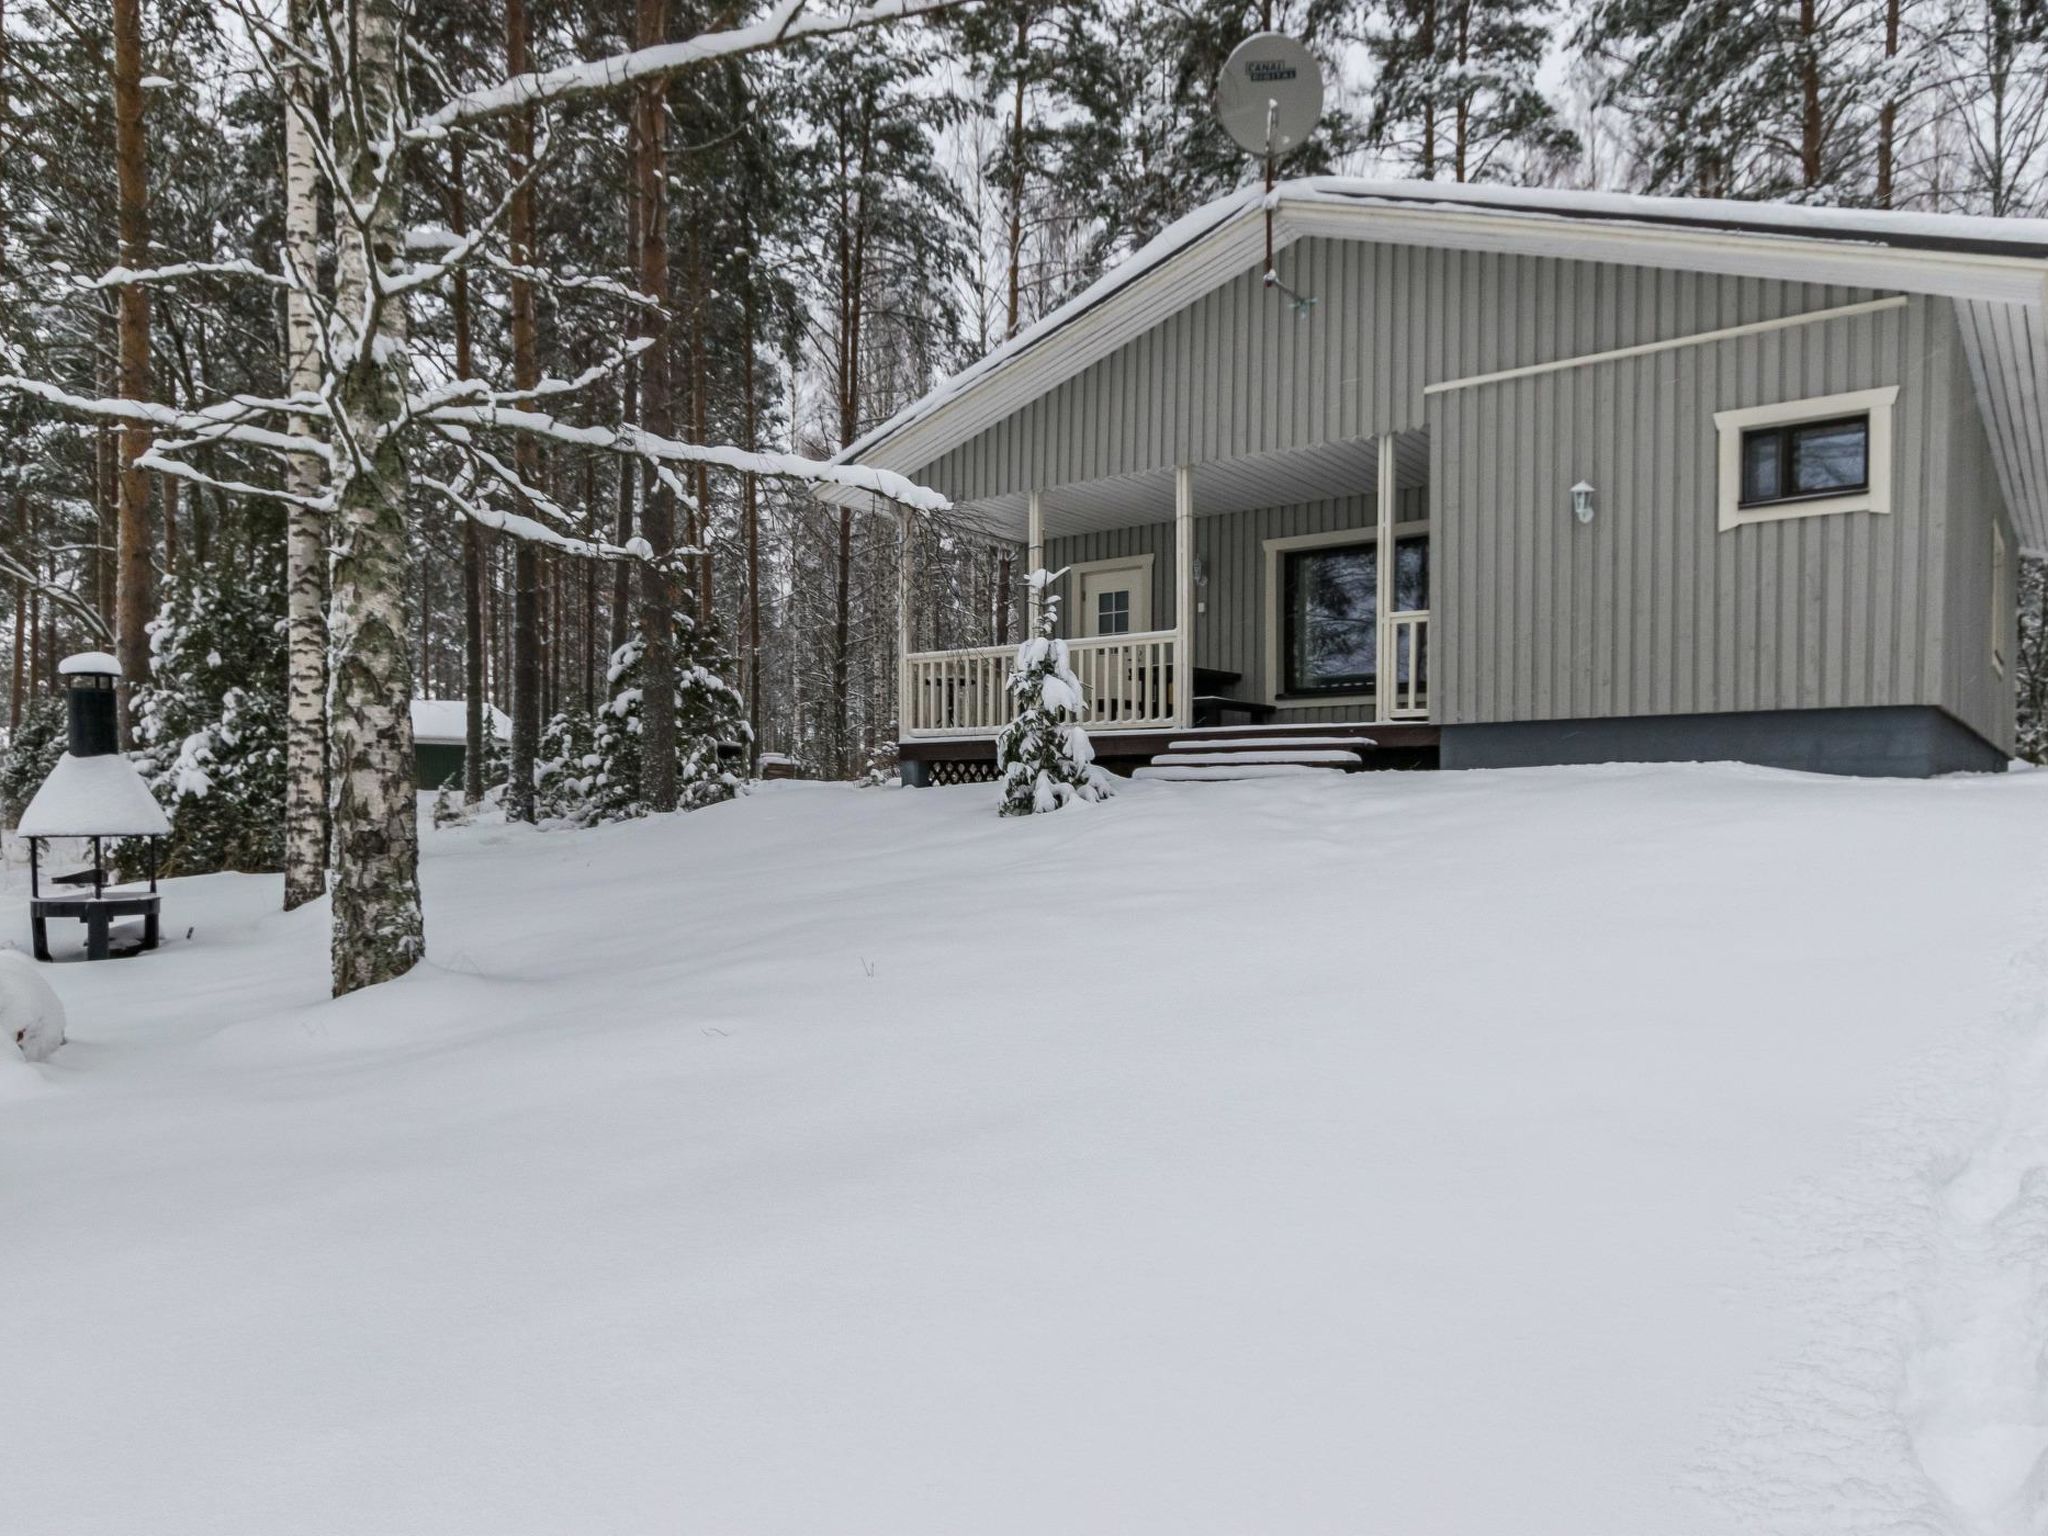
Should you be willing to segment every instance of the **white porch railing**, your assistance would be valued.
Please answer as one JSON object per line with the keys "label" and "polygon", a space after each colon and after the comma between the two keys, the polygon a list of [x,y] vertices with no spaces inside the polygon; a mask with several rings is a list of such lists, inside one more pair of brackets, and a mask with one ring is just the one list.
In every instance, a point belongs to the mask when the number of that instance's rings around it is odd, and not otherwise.
{"label": "white porch railing", "polygon": [[[1171,728],[1177,724],[1175,705],[1177,636],[1173,630],[1069,640],[1070,665],[1082,684],[1088,710],[1083,723],[1092,732]],[[1015,716],[1015,703],[1006,686],[1017,650],[1012,646],[910,654],[905,665],[907,694],[903,704],[903,736],[994,735]]]}
{"label": "white porch railing", "polygon": [[1391,688],[1385,718],[1392,720],[1425,719],[1428,714],[1428,661],[1427,642],[1430,613],[1424,610],[1392,613],[1388,618],[1389,650],[1392,663]]}

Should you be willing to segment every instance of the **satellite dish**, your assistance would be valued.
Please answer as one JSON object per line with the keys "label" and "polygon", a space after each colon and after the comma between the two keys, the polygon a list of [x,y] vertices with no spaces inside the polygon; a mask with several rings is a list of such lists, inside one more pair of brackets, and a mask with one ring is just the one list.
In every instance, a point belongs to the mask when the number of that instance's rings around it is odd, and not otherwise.
{"label": "satellite dish", "polygon": [[1318,62],[1304,44],[1281,33],[1267,32],[1254,35],[1239,45],[1227,59],[1217,86],[1216,112],[1224,128],[1245,152],[1260,157],[1283,155],[1302,144],[1319,120],[1323,101],[1323,83]]}

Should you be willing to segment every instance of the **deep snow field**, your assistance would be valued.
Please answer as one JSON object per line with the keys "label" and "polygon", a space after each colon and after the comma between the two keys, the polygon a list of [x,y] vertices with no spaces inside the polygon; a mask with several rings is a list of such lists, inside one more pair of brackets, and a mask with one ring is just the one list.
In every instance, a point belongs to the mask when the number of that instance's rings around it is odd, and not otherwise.
{"label": "deep snow field", "polygon": [[[51,966],[73,1039],[46,1067],[0,1060],[0,1529],[8,1536],[599,1536],[622,1533],[1652,1536],[1746,1532],[2023,1533],[2048,1522],[2048,773],[1903,784],[1671,766],[1129,786],[1110,804],[1002,823],[989,786],[916,792],[777,783],[713,811],[581,833],[477,826],[424,833],[430,961],[404,981],[336,1003],[325,997],[325,907],[280,916],[277,879],[223,875],[169,885],[163,951],[121,962]],[[27,944],[19,880],[0,897],[0,938]]]}

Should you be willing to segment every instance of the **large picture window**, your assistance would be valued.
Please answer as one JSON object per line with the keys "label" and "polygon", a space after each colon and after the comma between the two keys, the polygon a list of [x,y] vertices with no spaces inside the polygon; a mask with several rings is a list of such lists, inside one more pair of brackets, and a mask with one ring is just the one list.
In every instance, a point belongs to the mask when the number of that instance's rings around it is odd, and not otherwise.
{"label": "large picture window", "polygon": [[[1281,690],[1286,695],[1374,692],[1378,681],[1378,545],[1374,542],[1296,550],[1284,556]],[[1428,608],[1428,538],[1417,536],[1396,541],[1393,603],[1397,613]]]}

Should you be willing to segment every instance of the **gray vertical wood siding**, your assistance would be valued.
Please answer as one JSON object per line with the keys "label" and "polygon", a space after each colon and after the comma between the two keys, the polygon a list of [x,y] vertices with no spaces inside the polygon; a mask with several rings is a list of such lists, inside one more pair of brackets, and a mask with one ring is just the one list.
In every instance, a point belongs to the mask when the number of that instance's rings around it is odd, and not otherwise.
{"label": "gray vertical wood siding", "polygon": [[1143,471],[1416,428],[1424,424],[1422,388],[1429,383],[1809,311],[1873,297],[1867,290],[1724,277],[1546,258],[1318,239],[1300,241],[1280,255],[1283,278],[1318,302],[1298,317],[1249,270],[914,474],[914,478],[967,502]]}
{"label": "gray vertical wood siding", "polygon": [[[1919,296],[1893,309],[1424,395],[1423,385],[1855,303],[1878,295],[1859,290],[1492,254],[1309,240],[1288,253],[1287,281],[1320,301],[1305,319],[1289,315],[1249,272],[917,473],[962,501],[1399,430],[1428,429],[1432,528],[1432,717],[1450,723],[1901,704],[1937,704],[2002,748],[2013,742],[2011,685],[1989,670],[1990,527],[2007,519],[1953,304]],[[1718,531],[1715,411],[1896,384],[1892,513],[1825,515]],[[1197,549],[1210,576],[1196,638],[1199,664],[1241,673],[1240,696],[1260,697],[1265,675],[1263,539],[1373,523],[1370,486],[1331,501],[1197,518]],[[1173,625],[1171,523],[1049,540],[1056,565],[1144,551],[1154,554],[1154,627]],[[1599,512],[1589,527],[1570,517],[1567,488],[1581,477],[1595,484]],[[1295,719],[1356,717],[1357,704],[1289,713]]]}
{"label": "gray vertical wood siding", "polygon": [[[1954,628],[1969,606],[1956,562],[1988,538],[1998,499],[1950,304],[1917,298],[1905,308],[1448,392],[1430,397],[1432,476],[1437,506],[1436,717],[1448,723],[1916,703],[1941,705],[1996,741],[1995,701],[1978,693],[1985,668],[1953,648],[1989,640],[1980,622],[1973,639]],[[1718,529],[1715,411],[1897,384],[1891,514],[1850,513]],[[1596,486],[1597,517],[1584,527],[1570,515],[1568,487],[1582,478]]]}

